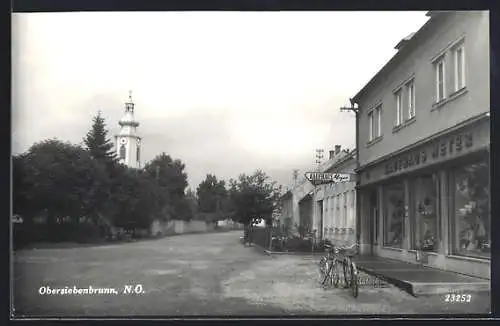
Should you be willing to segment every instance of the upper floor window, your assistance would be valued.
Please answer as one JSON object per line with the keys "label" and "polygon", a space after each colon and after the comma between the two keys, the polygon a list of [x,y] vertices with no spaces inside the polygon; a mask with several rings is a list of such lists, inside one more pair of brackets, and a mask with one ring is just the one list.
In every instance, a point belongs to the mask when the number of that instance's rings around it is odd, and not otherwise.
{"label": "upper floor window", "polygon": [[402,90],[400,89],[395,93],[396,107],[396,119],[395,123],[397,127],[398,126],[402,124],[404,119],[403,114],[403,107]]}
{"label": "upper floor window", "polygon": [[408,97],[408,119],[413,119],[411,118],[415,117],[415,88],[414,81],[412,80],[406,85]]}
{"label": "upper floor window", "polygon": [[369,112],[368,111],[369,125],[369,141],[371,141],[381,136],[381,124],[382,106],[380,105],[374,109]]}
{"label": "upper floor window", "polygon": [[444,58],[442,58],[433,65],[435,65],[436,83],[436,102],[440,102],[441,101],[446,97],[445,92],[445,63]]}
{"label": "upper floor window", "polygon": [[455,73],[454,77],[455,81],[455,91],[457,91],[465,87],[465,58],[464,47],[462,43],[461,45],[457,46],[453,51],[454,55]]}

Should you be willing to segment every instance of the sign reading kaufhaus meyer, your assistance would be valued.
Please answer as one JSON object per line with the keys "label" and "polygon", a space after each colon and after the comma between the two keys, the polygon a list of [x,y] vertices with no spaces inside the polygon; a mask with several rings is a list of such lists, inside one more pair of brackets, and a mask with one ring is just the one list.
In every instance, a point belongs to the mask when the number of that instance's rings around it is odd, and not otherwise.
{"label": "sign reading kaufhaus meyer", "polygon": [[409,172],[435,164],[442,163],[477,151],[488,147],[490,143],[489,120],[449,133],[427,142],[414,148],[401,153],[379,163],[367,169],[361,175],[361,183],[366,184],[376,182],[391,177]]}
{"label": "sign reading kaufhaus meyer", "polygon": [[330,183],[337,183],[353,181],[355,180],[355,176],[353,174],[343,173],[316,172],[306,172],[305,175],[306,179],[315,185]]}

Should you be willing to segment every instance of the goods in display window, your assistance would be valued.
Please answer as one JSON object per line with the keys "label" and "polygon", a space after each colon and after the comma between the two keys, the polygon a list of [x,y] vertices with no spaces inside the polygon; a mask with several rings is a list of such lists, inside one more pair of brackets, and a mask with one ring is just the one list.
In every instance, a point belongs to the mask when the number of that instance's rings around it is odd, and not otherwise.
{"label": "goods in display window", "polygon": [[401,247],[403,238],[403,220],[405,212],[404,201],[404,189],[402,185],[392,186],[385,189],[386,202],[385,207],[385,241],[384,245],[391,247]]}
{"label": "goods in display window", "polygon": [[490,232],[490,217],[489,168],[486,162],[484,163],[478,163],[459,168],[454,171],[455,230],[455,251],[459,254],[473,256],[490,256],[490,250],[491,241]]}

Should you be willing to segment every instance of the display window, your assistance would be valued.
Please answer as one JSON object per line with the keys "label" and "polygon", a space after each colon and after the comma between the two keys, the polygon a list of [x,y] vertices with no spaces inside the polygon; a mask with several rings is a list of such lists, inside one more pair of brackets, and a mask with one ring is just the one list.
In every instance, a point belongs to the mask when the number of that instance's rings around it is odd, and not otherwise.
{"label": "display window", "polygon": [[452,231],[453,253],[459,255],[477,257],[490,258],[491,237],[490,220],[491,222],[490,207],[490,177],[488,159],[481,161],[455,168],[451,174],[451,196],[453,196],[452,213]]}
{"label": "display window", "polygon": [[435,252],[439,251],[439,227],[438,182],[437,175],[429,174],[415,178],[411,182],[411,209],[412,211],[410,216],[411,220],[411,245],[412,249]]}
{"label": "display window", "polygon": [[405,196],[404,185],[401,181],[401,183],[385,186],[383,190],[384,200],[384,247],[402,248],[404,233]]}

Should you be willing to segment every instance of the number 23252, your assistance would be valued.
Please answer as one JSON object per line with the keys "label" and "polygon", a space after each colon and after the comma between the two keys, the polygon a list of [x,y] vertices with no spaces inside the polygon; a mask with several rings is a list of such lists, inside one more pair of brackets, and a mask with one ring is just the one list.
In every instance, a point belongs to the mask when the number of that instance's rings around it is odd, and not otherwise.
{"label": "number 23252", "polygon": [[471,302],[471,300],[472,296],[469,294],[446,294],[444,300],[446,302],[452,303],[456,303],[460,302],[467,303]]}

